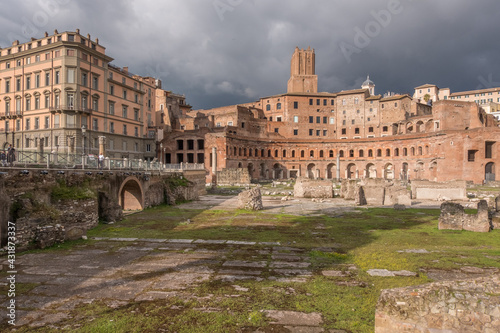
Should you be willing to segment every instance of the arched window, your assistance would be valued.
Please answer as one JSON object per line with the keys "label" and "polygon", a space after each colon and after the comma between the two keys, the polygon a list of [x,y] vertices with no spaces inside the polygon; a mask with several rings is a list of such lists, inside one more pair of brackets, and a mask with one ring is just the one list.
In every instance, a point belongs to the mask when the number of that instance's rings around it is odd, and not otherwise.
{"label": "arched window", "polygon": [[425,151],[426,155],[429,155],[430,151],[429,146],[425,146]]}
{"label": "arched window", "polygon": [[395,148],[394,152],[394,156],[399,156],[399,148]]}
{"label": "arched window", "polygon": [[373,150],[369,149],[368,152],[368,157],[373,157]]}
{"label": "arched window", "polygon": [[286,150],[283,150],[282,153],[282,157],[285,158],[286,158],[287,154]]}
{"label": "arched window", "polygon": [[359,150],[358,154],[360,158],[361,157],[364,157],[364,151],[363,150]]}
{"label": "arched window", "polygon": [[255,149],[255,155],[253,156],[258,157],[258,149]]}
{"label": "arched window", "polygon": [[310,150],[310,157],[314,157],[314,150]]}
{"label": "arched window", "polygon": [[274,154],[274,158],[275,156],[277,159],[278,155],[278,150],[275,150]]}
{"label": "arched window", "polygon": [[341,150],[339,152],[339,157],[343,158],[344,156],[344,152],[345,151]]}
{"label": "arched window", "polygon": [[323,150],[320,150],[319,157],[322,158],[324,157],[324,154]]}
{"label": "arched window", "polygon": [[247,156],[247,150],[245,147],[243,150],[243,156]]}
{"label": "arched window", "polygon": [[391,152],[390,149],[386,149],[386,155],[387,157],[391,156]]}
{"label": "arched window", "polygon": [[261,157],[265,157],[265,150],[263,149],[261,149]]}
{"label": "arched window", "polygon": [[253,150],[251,149],[248,150],[249,154],[249,157],[252,157],[252,154]]}
{"label": "arched window", "polygon": [[235,147],[233,147],[233,152],[234,150],[233,155],[236,156],[237,156],[237,148]]}
{"label": "arched window", "polygon": [[379,149],[377,151],[377,157],[381,157],[382,155],[382,151],[383,150]]}
{"label": "arched window", "polygon": [[301,157],[304,158],[305,156],[305,152],[303,149],[301,152]]}
{"label": "arched window", "polygon": [[353,158],[354,156],[354,150],[350,150],[349,153],[349,157]]}
{"label": "arched window", "polygon": [[271,151],[269,148],[268,153],[268,157],[271,157]]}
{"label": "arched window", "polygon": [[242,156],[242,150],[240,147],[238,150],[238,156]]}
{"label": "arched window", "polygon": [[415,156],[415,148],[413,147],[411,147],[411,155],[414,156]]}
{"label": "arched window", "polygon": [[291,155],[292,158],[295,158],[295,150],[292,150]]}
{"label": "arched window", "polygon": [[407,148],[403,148],[403,156],[407,156],[408,154]]}
{"label": "arched window", "polygon": [[329,157],[332,158],[334,157],[334,152],[335,151],[331,150],[329,152]]}
{"label": "arched window", "polygon": [[423,150],[421,146],[419,146],[418,149],[418,155],[423,155]]}

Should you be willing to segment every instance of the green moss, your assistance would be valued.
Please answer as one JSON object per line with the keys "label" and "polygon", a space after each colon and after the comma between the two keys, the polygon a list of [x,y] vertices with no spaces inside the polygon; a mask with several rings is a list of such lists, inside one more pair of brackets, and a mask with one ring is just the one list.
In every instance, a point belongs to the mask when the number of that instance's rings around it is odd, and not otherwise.
{"label": "green moss", "polygon": [[62,200],[79,200],[94,199],[98,197],[96,191],[91,188],[88,182],[83,183],[78,185],[71,186],[67,186],[65,182],[59,182],[56,186],[52,188],[51,194],[51,198],[53,201]]}

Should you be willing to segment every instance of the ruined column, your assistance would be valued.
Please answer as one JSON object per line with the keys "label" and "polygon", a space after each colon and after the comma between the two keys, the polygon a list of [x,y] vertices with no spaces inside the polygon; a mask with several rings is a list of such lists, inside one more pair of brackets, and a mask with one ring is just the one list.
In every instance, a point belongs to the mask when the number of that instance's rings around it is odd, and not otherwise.
{"label": "ruined column", "polygon": [[106,155],[106,137],[104,136],[100,136],[98,137],[99,143],[99,155],[107,156]]}
{"label": "ruined column", "polygon": [[337,155],[336,172],[336,177],[338,181],[340,178],[340,157],[337,151]]}
{"label": "ruined column", "polygon": [[212,183],[214,187],[217,183],[216,175],[217,169],[217,151],[216,147],[213,147],[212,150]]}

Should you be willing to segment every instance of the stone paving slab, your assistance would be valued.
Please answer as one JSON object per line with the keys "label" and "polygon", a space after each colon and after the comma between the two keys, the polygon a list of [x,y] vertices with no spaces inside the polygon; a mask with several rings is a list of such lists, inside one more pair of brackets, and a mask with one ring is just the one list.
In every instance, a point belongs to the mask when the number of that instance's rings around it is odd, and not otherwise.
{"label": "stone paving slab", "polygon": [[189,244],[193,243],[194,240],[190,239],[170,239],[166,241],[168,242],[166,243],[176,243]]}
{"label": "stone paving slab", "polygon": [[228,241],[224,240],[206,240],[198,239],[193,242],[195,244],[224,244]]}
{"label": "stone paving slab", "polygon": [[225,242],[227,243],[225,244],[234,245],[255,245],[256,243],[257,242],[247,241],[235,241],[229,240]]}
{"label": "stone paving slab", "polygon": [[230,260],[232,261],[228,261],[224,262],[222,266],[227,267],[244,267],[259,268],[263,268],[267,266],[267,262],[265,261],[250,261],[234,260]]}
{"label": "stone paving slab", "polygon": [[256,276],[261,275],[263,271],[259,270],[246,270],[228,269],[222,269],[218,271],[218,274],[223,275],[251,275]]}
{"label": "stone paving slab", "polygon": [[271,320],[271,324],[287,325],[294,326],[320,326],[323,321],[321,313],[305,313],[293,311],[266,310],[262,312]]}
{"label": "stone paving slab", "polygon": [[296,262],[278,261],[274,261],[276,262],[271,262],[269,266],[272,268],[306,268],[310,266],[311,264],[307,262]]}

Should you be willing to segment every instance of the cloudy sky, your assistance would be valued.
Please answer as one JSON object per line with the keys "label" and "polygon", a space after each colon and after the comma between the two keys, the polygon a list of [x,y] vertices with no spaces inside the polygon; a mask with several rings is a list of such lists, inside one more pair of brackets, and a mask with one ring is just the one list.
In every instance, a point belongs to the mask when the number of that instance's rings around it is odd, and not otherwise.
{"label": "cloudy sky", "polygon": [[152,76],[162,79],[164,89],[186,95],[188,102],[196,109],[206,108],[248,102],[267,96],[286,92],[286,86],[290,73],[290,59],[295,47],[306,48],[310,46],[316,50],[316,73],[319,77],[319,91],[335,92],[359,87],[368,74],[375,83],[377,93],[391,92],[412,93],[415,86],[431,83],[457,91],[496,86],[500,86],[500,44],[497,37],[500,30],[500,1],[496,0],[266,0],[0,0],[0,47],[10,46],[13,40],[28,41],[30,37],[41,38],[45,31],[74,31],[78,27],[83,35],[90,34],[93,40],[97,37],[117,66],[128,66],[131,72],[145,76]]}

